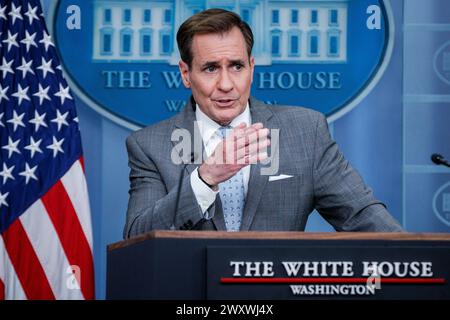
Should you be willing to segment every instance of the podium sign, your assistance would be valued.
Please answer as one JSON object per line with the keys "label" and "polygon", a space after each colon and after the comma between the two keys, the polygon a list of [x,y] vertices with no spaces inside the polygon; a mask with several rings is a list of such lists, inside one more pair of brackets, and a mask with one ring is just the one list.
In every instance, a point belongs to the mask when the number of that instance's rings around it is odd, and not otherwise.
{"label": "podium sign", "polygon": [[349,245],[332,246],[325,244],[289,247],[212,247],[207,247],[207,299],[335,299],[450,299],[450,246],[442,247],[434,247],[403,244],[371,245],[361,246]]}
{"label": "podium sign", "polygon": [[450,299],[450,234],[368,233],[315,233],[293,232],[239,232],[199,231],[155,231],[131,239],[112,244],[108,247],[107,266],[107,299],[302,299]]}

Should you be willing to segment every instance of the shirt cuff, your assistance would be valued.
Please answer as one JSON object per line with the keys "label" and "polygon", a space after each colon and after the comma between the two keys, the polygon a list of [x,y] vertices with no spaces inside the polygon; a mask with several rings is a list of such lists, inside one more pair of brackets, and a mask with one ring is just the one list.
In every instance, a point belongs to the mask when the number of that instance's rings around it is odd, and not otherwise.
{"label": "shirt cuff", "polygon": [[199,178],[198,173],[198,167],[191,173],[190,178],[191,186],[197,201],[197,202],[201,208],[203,215],[207,211],[210,206],[215,202],[216,196],[219,191],[215,191],[210,188]]}

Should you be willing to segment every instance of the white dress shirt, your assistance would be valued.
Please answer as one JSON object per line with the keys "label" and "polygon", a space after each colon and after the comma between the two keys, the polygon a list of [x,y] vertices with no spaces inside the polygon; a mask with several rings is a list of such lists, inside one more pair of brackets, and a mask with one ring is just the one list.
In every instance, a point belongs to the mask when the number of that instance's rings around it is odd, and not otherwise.
{"label": "white dress shirt", "polygon": [[[221,126],[210,118],[197,106],[195,113],[197,122],[207,157],[209,157],[213,152],[222,139],[217,133],[218,130]],[[191,185],[197,201],[202,210],[205,219],[211,219],[213,214],[208,215],[207,209],[215,202],[216,196],[219,191],[215,191],[208,187],[198,176],[198,166],[191,174],[190,179]],[[251,124],[251,117],[248,102],[245,110],[230,123],[230,127],[234,128],[243,122],[250,126]],[[248,184],[250,173],[250,164],[241,169],[243,171],[244,187],[244,194],[247,195]]]}

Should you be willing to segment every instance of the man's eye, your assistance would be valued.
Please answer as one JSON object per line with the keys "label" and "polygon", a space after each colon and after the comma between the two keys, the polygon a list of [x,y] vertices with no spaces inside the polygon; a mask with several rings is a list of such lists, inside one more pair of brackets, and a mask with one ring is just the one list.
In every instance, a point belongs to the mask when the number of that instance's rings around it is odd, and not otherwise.
{"label": "man's eye", "polygon": [[238,71],[242,69],[243,67],[243,65],[241,64],[235,64],[234,67],[234,69]]}
{"label": "man's eye", "polygon": [[204,70],[208,72],[213,72],[217,69],[216,68],[215,66],[209,66],[204,69]]}

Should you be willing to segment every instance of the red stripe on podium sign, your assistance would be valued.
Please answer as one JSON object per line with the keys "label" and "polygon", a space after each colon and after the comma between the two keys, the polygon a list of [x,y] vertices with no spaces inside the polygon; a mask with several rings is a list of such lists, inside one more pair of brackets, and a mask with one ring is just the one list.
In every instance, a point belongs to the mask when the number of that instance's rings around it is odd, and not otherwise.
{"label": "red stripe on podium sign", "polygon": [[[315,284],[330,283],[345,283],[364,284],[368,283],[368,278],[221,278],[219,282],[226,284],[280,284],[303,283],[311,283]],[[380,278],[380,282],[386,284],[445,284],[445,278]]]}

